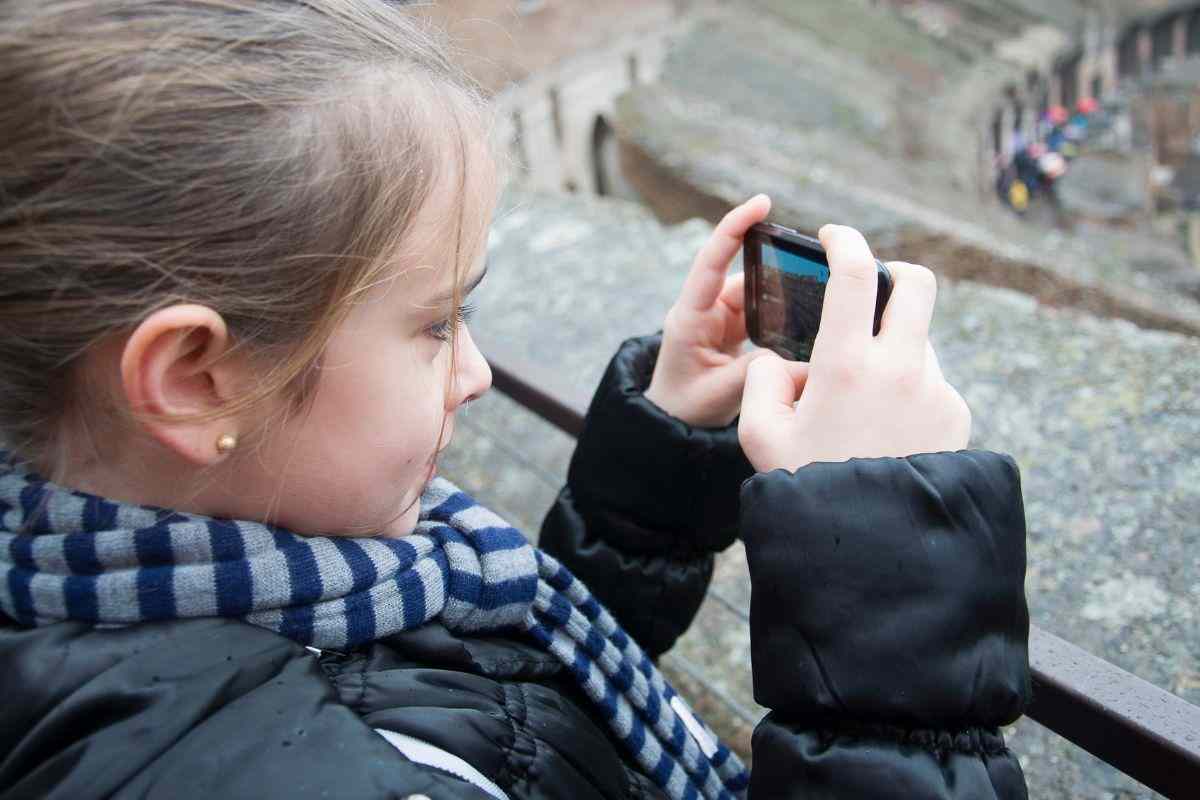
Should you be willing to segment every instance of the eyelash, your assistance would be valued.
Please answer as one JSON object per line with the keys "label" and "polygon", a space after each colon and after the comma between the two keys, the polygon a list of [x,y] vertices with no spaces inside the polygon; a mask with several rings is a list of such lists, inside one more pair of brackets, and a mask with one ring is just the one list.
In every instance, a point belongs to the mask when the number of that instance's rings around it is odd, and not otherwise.
{"label": "eyelash", "polygon": [[464,304],[455,311],[453,318],[440,321],[431,326],[428,330],[429,334],[440,341],[446,342],[450,340],[452,331],[459,326],[467,323],[475,310],[475,306],[470,304]]}

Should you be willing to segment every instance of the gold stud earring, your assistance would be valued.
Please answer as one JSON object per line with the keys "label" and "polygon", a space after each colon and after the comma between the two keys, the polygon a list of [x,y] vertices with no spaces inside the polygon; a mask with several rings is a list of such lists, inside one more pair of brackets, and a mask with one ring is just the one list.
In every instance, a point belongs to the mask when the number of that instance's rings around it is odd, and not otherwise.
{"label": "gold stud earring", "polygon": [[218,453],[223,454],[230,452],[237,447],[238,441],[237,436],[232,434],[223,434],[218,439],[216,443],[216,448]]}

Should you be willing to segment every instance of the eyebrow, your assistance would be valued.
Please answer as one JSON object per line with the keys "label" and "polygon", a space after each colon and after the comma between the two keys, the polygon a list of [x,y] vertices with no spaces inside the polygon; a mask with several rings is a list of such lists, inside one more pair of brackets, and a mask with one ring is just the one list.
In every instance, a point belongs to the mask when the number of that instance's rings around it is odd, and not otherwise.
{"label": "eyebrow", "polygon": [[[462,296],[464,297],[471,293],[480,283],[486,275],[488,270],[488,263],[485,262],[484,268],[479,274],[463,287]],[[431,303],[437,305],[443,304],[451,301],[455,298],[452,292],[438,295],[432,298]]]}

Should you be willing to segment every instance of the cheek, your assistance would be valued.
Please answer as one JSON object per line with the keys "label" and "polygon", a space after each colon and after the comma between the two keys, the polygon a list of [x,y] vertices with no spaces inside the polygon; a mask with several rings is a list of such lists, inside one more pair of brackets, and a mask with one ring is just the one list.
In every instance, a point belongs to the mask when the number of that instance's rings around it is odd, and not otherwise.
{"label": "cheek", "polygon": [[436,372],[427,363],[423,370],[399,360],[398,368],[361,371],[351,366],[324,374],[308,414],[280,431],[270,449],[270,464],[261,465],[277,480],[283,477],[283,492],[280,499],[287,526],[300,530],[361,532],[396,523],[395,516],[406,508],[415,515],[416,507],[409,508],[425,484],[436,449],[443,416],[442,390]]}
{"label": "cheek", "polygon": [[378,457],[387,453],[390,460],[401,459],[408,461],[429,455],[418,451],[430,449],[436,440],[444,411],[444,374],[439,363],[427,361],[409,356],[374,364],[371,368],[349,372],[330,382],[329,391],[318,396],[320,423],[324,429],[340,432],[358,452],[374,450]]}
{"label": "cheek", "polygon": [[415,512],[410,505],[425,484],[444,424],[450,348],[429,338],[396,336],[394,325],[364,324],[332,340],[326,352],[309,402],[303,411],[271,416],[259,450],[240,464],[235,482],[237,496],[243,499],[236,516],[261,519],[264,507],[280,524],[299,532],[359,535],[393,524],[401,511]]}

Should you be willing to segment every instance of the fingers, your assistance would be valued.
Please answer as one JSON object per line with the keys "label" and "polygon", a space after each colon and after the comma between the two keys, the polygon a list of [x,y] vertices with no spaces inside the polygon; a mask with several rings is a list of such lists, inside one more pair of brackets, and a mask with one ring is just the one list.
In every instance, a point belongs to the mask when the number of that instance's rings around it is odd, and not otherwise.
{"label": "fingers", "polygon": [[[783,360],[784,368],[793,382],[797,400],[806,386],[809,373],[810,366],[808,362],[802,362]],[[795,404],[795,400],[793,400],[793,408]]]}
{"label": "fingers", "polygon": [[698,254],[685,281],[679,300],[680,305],[688,309],[700,311],[707,310],[715,303],[723,288],[726,272],[732,259],[741,247],[746,230],[753,225],[764,220],[769,213],[771,202],[765,194],[760,194],[733,209],[725,215]]}
{"label": "fingers", "polygon": [[824,299],[820,326],[813,351],[832,351],[842,355],[862,351],[872,338],[873,323],[878,281],[874,256],[862,235],[853,228],[837,225],[825,225],[819,232],[819,238],[826,251],[830,267],[830,275]]}
{"label": "fingers", "polygon": [[756,354],[747,366],[742,405],[742,419],[751,421],[755,426],[762,423],[769,427],[774,420],[791,416],[795,403],[807,381],[808,365],[800,362],[788,362],[773,352],[763,351]]}
{"label": "fingers", "polygon": [[728,312],[725,318],[724,345],[728,347],[739,345],[747,338],[747,326],[744,312],[745,298],[745,278],[744,273],[737,273],[726,277],[724,285],[719,296],[718,301]]}
{"label": "fingers", "polygon": [[744,291],[745,275],[742,271],[726,277],[718,299],[731,310],[736,313],[740,313],[744,310],[745,296]]}
{"label": "fingers", "polygon": [[742,398],[741,413],[738,426],[739,441],[746,456],[756,469],[764,470],[778,464],[784,454],[777,452],[783,427],[794,415],[794,403],[804,387],[808,373],[807,364],[786,361],[769,350],[748,364]]}
{"label": "fingers", "polygon": [[737,356],[734,362],[734,369],[730,370],[734,380],[738,382],[739,389],[745,388],[744,386],[749,365],[766,354],[772,352],[763,348],[754,347]]}
{"label": "fingers", "polygon": [[893,287],[891,296],[884,311],[880,333],[881,339],[894,344],[914,360],[924,358],[937,292],[936,278],[930,270],[922,266],[900,262],[891,262],[887,265],[893,277]]}

